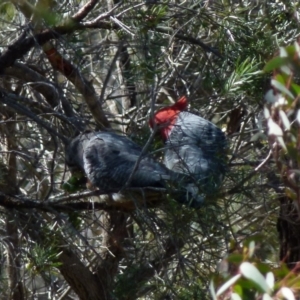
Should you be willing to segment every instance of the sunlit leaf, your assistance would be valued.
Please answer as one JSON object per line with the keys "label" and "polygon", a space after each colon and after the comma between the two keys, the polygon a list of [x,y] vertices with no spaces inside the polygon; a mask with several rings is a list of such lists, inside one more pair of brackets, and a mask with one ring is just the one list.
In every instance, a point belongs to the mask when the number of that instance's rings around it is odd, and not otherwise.
{"label": "sunlit leaf", "polygon": [[279,143],[283,149],[287,150],[286,144],[285,143],[282,137],[283,136],[277,136],[276,138]]}
{"label": "sunlit leaf", "polygon": [[265,292],[269,292],[270,290],[270,289],[264,277],[258,270],[254,265],[248,262],[245,262],[241,264],[240,269],[241,274],[248,279],[249,279],[254,282]]}
{"label": "sunlit leaf", "polygon": [[274,287],[274,283],[275,281],[274,274],[272,272],[268,272],[266,275],[266,281],[268,285],[270,288],[271,289],[275,288]]}
{"label": "sunlit leaf", "polygon": [[290,66],[288,65],[284,65],[280,67],[280,71],[288,75],[291,75],[292,74],[292,70]]}
{"label": "sunlit leaf", "polygon": [[297,113],[296,119],[300,125],[300,110],[298,110]]}
{"label": "sunlit leaf", "polygon": [[216,295],[219,296],[230,287],[243,275],[240,274],[238,274],[234,276],[221,286],[217,292]]}
{"label": "sunlit leaf", "polygon": [[280,291],[285,299],[290,300],[295,300],[295,298],[294,294],[291,289],[286,287],[282,287]]}
{"label": "sunlit leaf", "polygon": [[291,126],[290,127],[290,122],[288,118],[283,110],[279,110],[279,114],[284,126],[286,130],[290,130]]}
{"label": "sunlit leaf", "polygon": [[281,58],[289,57],[288,56],[288,54],[286,48],[282,47],[280,47],[279,50],[279,54]]}
{"label": "sunlit leaf", "polygon": [[266,107],[264,107],[264,115],[266,119],[269,119],[270,117],[270,112],[268,108]]}
{"label": "sunlit leaf", "polygon": [[234,293],[232,293],[231,296],[231,300],[242,300],[242,299],[238,294]]}
{"label": "sunlit leaf", "polygon": [[273,300],[273,299],[269,294],[265,293],[262,298],[262,300]]}
{"label": "sunlit leaf", "polygon": [[283,132],[281,128],[278,124],[274,122],[272,118],[269,118],[268,123],[269,133],[268,131],[269,135],[279,136],[283,136]]}
{"label": "sunlit leaf", "polygon": [[248,253],[250,259],[253,255],[255,251],[255,242],[253,241],[252,240],[249,244],[248,249]]}

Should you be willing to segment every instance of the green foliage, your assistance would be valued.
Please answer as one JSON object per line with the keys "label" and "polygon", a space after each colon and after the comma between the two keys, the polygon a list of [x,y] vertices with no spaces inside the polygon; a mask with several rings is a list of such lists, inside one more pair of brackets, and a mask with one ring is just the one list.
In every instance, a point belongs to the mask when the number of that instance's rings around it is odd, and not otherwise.
{"label": "green foliage", "polygon": [[[126,269],[126,272],[117,276],[116,281],[116,286],[114,291],[114,295],[118,298],[116,299],[125,300],[130,295],[137,293],[138,290],[141,289],[147,288],[148,284],[146,279],[144,282],[140,282],[138,288],[135,283],[135,278],[138,278],[143,275],[141,271],[141,266],[134,265]],[[145,273],[146,272],[150,270],[144,269]]]}
{"label": "green foliage", "polygon": [[162,23],[166,17],[168,12],[168,6],[159,4],[160,5],[154,5],[145,10],[140,10],[135,19],[137,29],[142,33],[146,33],[149,31],[147,30],[155,29],[155,27]]}
{"label": "green foliage", "polygon": [[[298,102],[300,91],[298,83],[299,79],[296,75],[299,67],[300,49],[299,44],[296,43],[292,46],[284,47],[280,48],[279,55],[268,62],[264,69],[265,73],[273,71],[273,78],[271,81],[272,89],[267,92],[266,97],[267,103],[265,109],[265,116],[268,122],[268,133],[270,138],[276,143],[273,144],[274,157],[278,171],[282,179],[286,186],[285,193],[288,198],[294,200],[297,206],[298,202],[297,194],[299,189],[300,178],[299,174],[300,156],[298,149],[300,134],[299,136],[300,112]],[[263,262],[254,257],[254,241],[245,244],[241,252],[230,254],[226,260],[228,265],[227,271],[236,269],[235,273],[229,273],[217,276],[214,281],[219,287],[216,291],[215,284],[211,284],[211,291],[212,299],[222,299],[229,296],[233,299],[279,299],[293,299],[300,293],[299,278],[299,272],[297,264],[293,270],[289,270],[284,263],[276,266],[272,264]]]}
{"label": "green foliage", "polygon": [[232,95],[236,97],[239,93],[243,93],[247,91],[253,94],[253,90],[257,88],[256,87],[261,81],[258,80],[258,75],[262,74],[260,67],[261,63],[257,63],[254,59],[247,58],[244,62],[237,61],[235,65],[235,69],[228,78],[228,79],[224,86],[224,91],[228,96]]}
{"label": "green foliage", "polygon": [[[3,54],[26,32],[26,48],[31,38],[58,25],[65,28],[51,38],[50,45],[73,65],[77,77],[70,79],[51,65],[40,44],[34,40],[30,49],[18,57],[18,62],[6,70],[0,87],[20,97],[16,106],[0,105],[0,155],[6,156],[15,155],[16,165],[7,165],[6,159],[0,166],[0,186],[4,174],[14,174],[20,194],[6,196],[10,204],[18,201],[25,207],[27,203],[40,204],[42,208],[11,209],[18,212],[8,221],[16,226],[16,236],[21,237],[15,246],[16,252],[15,261],[22,260],[16,269],[22,273],[27,268],[22,279],[25,283],[40,281],[52,298],[75,297],[71,279],[81,265],[94,277],[108,282],[108,293],[119,299],[204,299],[210,297],[207,291],[212,274],[218,272],[217,264],[228,254],[226,262],[230,267],[214,278],[213,298],[220,298],[231,291],[232,299],[254,299],[264,294],[274,298],[285,287],[297,290],[299,280],[283,265],[278,268],[278,233],[276,227],[278,216],[278,190],[296,201],[297,195],[294,187],[299,185],[299,152],[297,148],[299,132],[295,124],[299,124],[299,52],[297,44],[280,49],[279,56],[270,60],[278,48],[296,40],[299,34],[298,1],[183,1],[143,2],[121,1],[114,7],[100,4],[85,7],[87,13],[76,27],[69,17],[78,13],[86,1],[68,1],[66,6],[57,1],[41,0],[38,7],[33,6],[37,1],[18,1],[32,5],[29,17],[20,5],[17,10],[8,0],[0,3],[0,11],[3,29],[0,33]],[[156,208],[149,208],[146,203],[131,214],[97,210],[97,202],[104,200],[78,194],[73,198],[63,193],[74,193],[86,189],[86,177],[82,174],[73,174],[60,186],[64,176],[64,144],[45,129],[43,121],[53,130],[69,138],[77,131],[99,129],[99,124],[94,115],[96,108],[104,111],[114,129],[127,134],[143,147],[149,139],[148,118],[154,104],[168,104],[183,94],[188,94],[192,112],[216,122],[226,131],[229,121],[236,119],[235,130],[229,135],[230,147],[228,152],[230,168],[219,195],[207,201],[199,211],[181,207],[173,201],[167,201]],[[265,111],[268,122],[269,138],[278,142],[278,157],[272,158],[262,115],[263,97],[269,87],[271,71],[273,75],[271,83],[277,94],[267,93],[268,106]],[[62,262],[59,253],[64,250],[74,251],[72,259],[79,259],[61,275],[56,272]],[[155,140],[147,149],[161,162],[163,154],[161,140]],[[6,148],[7,127],[12,123],[17,129],[13,139],[14,150]],[[5,241],[7,237],[5,222],[6,209],[1,209],[1,238]],[[275,184],[268,179],[273,175],[290,181],[289,188],[279,181]],[[127,220],[123,228],[117,221],[109,227],[108,215],[111,222],[122,217]],[[29,290],[27,298],[38,298],[36,290]],[[120,44],[122,48],[115,64],[111,64]],[[236,116],[233,109],[244,107],[244,113]],[[95,209],[80,212],[78,208],[92,207],[95,203]],[[0,287],[9,286],[9,280],[5,277]],[[44,277],[44,272],[51,273],[51,281]],[[81,283],[84,291],[87,286],[83,278]],[[242,244],[246,246],[240,251],[235,249]],[[67,281],[63,278],[65,273],[70,277]],[[268,60],[264,72],[260,71]],[[104,95],[101,104],[98,96]],[[33,13],[33,21],[27,26]],[[250,238],[256,245],[246,241]],[[275,282],[272,290],[272,277]]]}
{"label": "green foliage", "polygon": [[40,19],[44,21],[47,25],[48,26],[57,26],[62,20],[62,16],[50,10],[49,8],[51,8],[51,3],[47,3],[53,1],[39,1],[39,5],[34,8],[34,11],[35,17]]}
{"label": "green foliage", "polygon": [[72,225],[75,228],[73,229],[79,230],[81,225],[82,225],[82,216],[77,212],[76,211],[68,213],[68,220]]}
{"label": "green foliage", "polygon": [[[236,269],[236,274],[225,275],[224,279],[222,278],[224,275],[220,275],[215,278],[210,287],[212,299],[223,299],[225,298],[249,300],[260,299],[278,299],[277,296],[282,296],[286,299],[295,299],[293,295],[297,295],[300,290],[300,287],[298,283],[299,276],[292,271],[288,270],[284,264],[275,267],[261,262],[255,258],[255,244],[252,240],[248,246],[244,246],[241,254],[232,254],[227,257],[228,268],[232,270]],[[219,286],[217,290],[215,287],[215,283]],[[220,284],[220,282],[224,282],[225,278],[226,282]]]}
{"label": "green foliage", "polygon": [[65,182],[61,185],[62,189],[69,193],[74,193],[81,190],[86,189],[86,179],[85,174],[84,174],[80,172],[76,172]]}
{"label": "green foliage", "polygon": [[300,122],[299,118],[300,112],[298,103],[298,99],[300,94],[300,87],[298,83],[300,48],[298,42],[291,46],[280,48],[279,56],[271,60],[265,67],[265,72],[274,71],[273,79],[271,81],[272,86],[276,91],[275,95],[272,89],[267,92],[266,99],[268,104],[265,108],[265,115],[268,120],[269,135],[276,140],[278,153],[276,159],[278,162],[277,167],[287,185],[289,186],[289,196],[293,199],[297,199],[298,188],[300,181],[299,170],[300,154],[298,150],[298,146],[300,141],[299,130],[299,126]]}
{"label": "green foliage", "polygon": [[[9,1],[2,1],[4,2],[0,3],[0,19],[1,19],[6,21],[2,23],[5,24],[5,22],[12,22],[16,14],[16,10],[14,5]],[[4,25],[3,27],[7,26],[8,25]],[[1,25],[1,21],[0,23]]]}
{"label": "green foliage", "polygon": [[58,267],[62,264],[58,261],[58,258],[61,253],[58,252],[56,247],[52,245],[45,248],[38,245],[34,245],[28,254],[26,269],[30,271],[34,274],[39,274],[45,272],[47,272],[54,275],[57,274],[57,270],[54,269]]}

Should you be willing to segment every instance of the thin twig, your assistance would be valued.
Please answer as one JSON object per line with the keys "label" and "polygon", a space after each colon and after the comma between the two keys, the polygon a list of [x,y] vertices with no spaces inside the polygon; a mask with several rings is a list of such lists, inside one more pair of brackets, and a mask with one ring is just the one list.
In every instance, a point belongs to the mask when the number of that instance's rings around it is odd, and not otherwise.
{"label": "thin twig", "polygon": [[272,150],[270,150],[267,156],[255,169],[255,171],[257,171],[265,165],[270,158],[272,154]]}
{"label": "thin twig", "polygon": [[90,1],[86,3],[83,7],[79,9],[79,11],[71,17],[72,20],[76,22],[79,22],[83,20],[90,12],[96,5],[99,1],[100,0],[90,0]]}
{"label": "thin twig", "polygon": [[102,14],[93,20],[88,22],[84,22],[83,25],[86,26],[92,26],[98,24],[99,22],[104,20],[105,19],[110,17],[115,10],[123,4],[122,1],[120,2],[110,10],[107,12]]}
{"label": "thin twig", "polygon": [[116,18],[117,17],[110,16],[110,19],[115,22],[118,26],[129,34],[133,36],[135,36],[135,34],[131,31],[129,27]]}
{"label": "thin twig", "polygon": [[130,184],[137,169],[141,161],[144,157],[144,155],[147,151],[149,147],[153,140],[156,133],[156,132],[154,129],[150,136],[148,140],[143,148],[139,157],[135,164],[133,169],[126,183],[122,189],[121,188],[120,192],[129,187]]}
{"label": "thin twig", "polygon": [[118,58],[121,52],[123,44],[121,41],[120,43],[113,59],[110,65],[110,67],[108,71],[104,82],[103,85],[100,96],[99,100],[102,104],[104,100],[105,91],[111,77],[112,72]]}

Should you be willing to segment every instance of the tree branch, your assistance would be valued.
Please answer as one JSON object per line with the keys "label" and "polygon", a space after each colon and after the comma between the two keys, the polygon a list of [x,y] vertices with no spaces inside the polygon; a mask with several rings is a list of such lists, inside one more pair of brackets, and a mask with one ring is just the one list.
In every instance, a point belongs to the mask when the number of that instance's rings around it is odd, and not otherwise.
{"label": "tree branch", "polygon": [[[166,193],[165,189],[127,189],[121,194],[114,194],[107,195],[100,191],[88,192],[56,198],[52,198],[47,201],[37,201],[21,196],[4,193],[0,190],[0,205],[7,208],[24,209],[36,209],[47,212],[51,212],[55,211],[64,212],[88,210],[95,210],[115,211],[117,210],[125,212],[131,212],[140,207],[146,206],[149,207],[156,207],[161,203],[166,200]],[[103,202],[83,202],[69,203],[72,201],[94,196],[100,196],[101,194],[106,196],[101,198]],[[113,201],[114,195],[119,199]]]}
{"label": "tree branch", "polygon": [[73,120],[77,118],[73,109],[68,100],[64,97],[63,92],[59,86],[50,81],[40,74],[31,68],[21,63],[14,63],[14,65],[6,69],[5,74],[11,76],[18,78],[22,83],[25,82],[30,85],[38,92],[44,96],[46,100],[50,105],[53,108],[59,105],[59,99],[65,112],[66,116],[70,117]]}
{"label": "tree branch", "polygon": [[81,93],[85,100],[89,108],[89,109],[95,120],[101,128],[107,128],[111,126],[107,119],[102,109],[101,100],[100,102],[93,86],[80,72],[71,62],[66,59],[53,47],[49,49],[44,51],[48,58],[53,68],[57,70],[63,74],[77,89]]}
{"label": "tree branch", "polygon": [[54,138],[58,137],[66,144],[68,143],[68,139],[53,129],[51,125],[41,119],[26,107],[21,105],[17,102],[20,98],[16,95],[11,93],[8,93],[2,89],[0,89],[0,103],[5,104],[16,112],[22,115],[24,115],[28,117],[47,130],[52,137]]}

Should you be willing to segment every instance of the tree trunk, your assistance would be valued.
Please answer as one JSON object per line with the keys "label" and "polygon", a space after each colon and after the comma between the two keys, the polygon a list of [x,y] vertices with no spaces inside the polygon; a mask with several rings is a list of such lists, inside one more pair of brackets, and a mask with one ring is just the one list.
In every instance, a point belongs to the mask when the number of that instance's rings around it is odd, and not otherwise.
{"label": "tree trunk", "polygon": [[294,201],[283,195],[279,200],[280,202],[280,209],[279,216],[277,224],[277,228],[279,233],[280,251],[280,260],[286,263],[289,268],[293,269],[300,260],[300,225],[299,212],[296,206]]}

